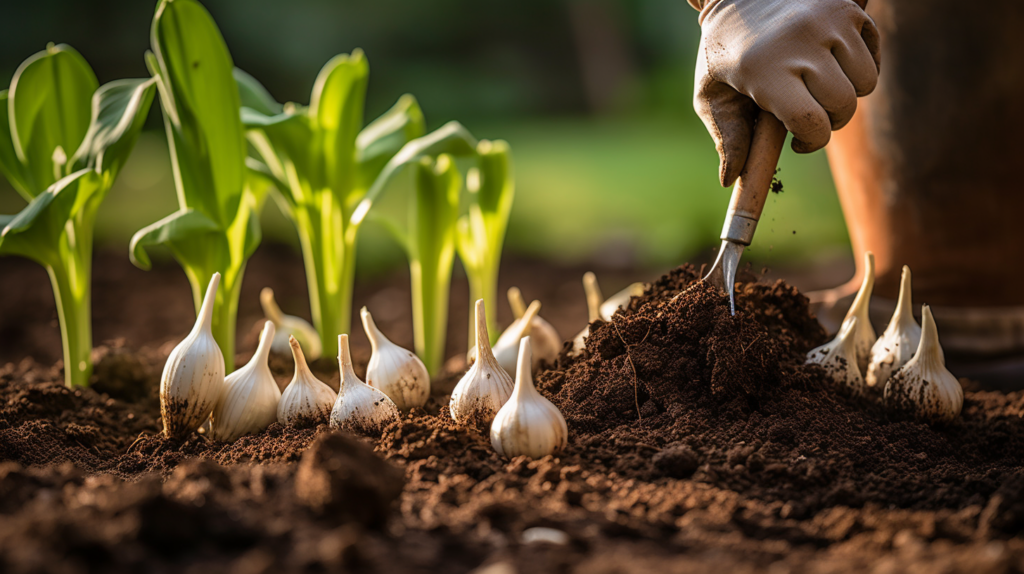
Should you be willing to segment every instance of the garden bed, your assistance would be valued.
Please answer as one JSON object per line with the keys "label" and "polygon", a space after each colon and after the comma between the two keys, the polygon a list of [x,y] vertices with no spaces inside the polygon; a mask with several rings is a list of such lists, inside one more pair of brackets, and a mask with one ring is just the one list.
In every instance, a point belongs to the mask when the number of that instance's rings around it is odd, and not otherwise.
{"label": "garden bed", "polygon": [[[275,425],[227,445],[195,435],[182,443],[161,438],[157,389],[164,358],[194,318],[186,282],[174,266],[141,273],[112,255],[99,256],[96,273],[97,341],[122,336],[99,347],[92,389],[68,391],[57,366],[20,357],[43,354],[47,337],[31,315],[53,307],[12,304],[33,287],[46,297],[45,279],[16,269],[24,288],[0,277],[8,296],[3,304],[7,365],[0,368],[0,571],[84,571],[296,572],[344,569],[387,572],[565,572],[714,572],[768,569],[833,572],[862,570],[1003,572],[1024,568],[1024,544],[1018,535],[1024,522],[1024,393],[979,392],[966,381],[964,410],[957,423],[937,428],[890,417],[870,401],[853,401],[835,393],[819,367],[803,365],[804,352],[826,339],[801,294],[784,283],[741,285],[734,319],[723,296],[694,282],[696,270],[684,266],[661,278],[612,323],[595,324],[585,354],[536,375],[538,388],[562,409],[570,429],[570,447],[560,458],[501,460],[483,435],[455,428],[446,412],[446,396],[461,373],[459,360],[450,361],[429,402],[374,439]],[[503,278],[546,304],[542,312],[568,339],[585,317],[578,270],[542,269],[534,263],[503,265]],[[273,285],[285,310],[303,305],[303,277],[294,254],[264,248],[249,264],[238,324],[252,326],[258,318],[257,291]],[[400,277],[368,282],[356,293],[357,305],[369,304],[382,329],[399,344],[409,345],[407,282]],[[449,357],[464,348],[467,293],[454,289]],[[311,365],[320,378],[337,387],[337,366],[329,357]],[[271,366],[280,385],[291,379],[291,358],[274,356]],[[354,353],[360,375],[370,353],[360,333]],[[240,340],[239,364],[255,346],[254,330]]]}

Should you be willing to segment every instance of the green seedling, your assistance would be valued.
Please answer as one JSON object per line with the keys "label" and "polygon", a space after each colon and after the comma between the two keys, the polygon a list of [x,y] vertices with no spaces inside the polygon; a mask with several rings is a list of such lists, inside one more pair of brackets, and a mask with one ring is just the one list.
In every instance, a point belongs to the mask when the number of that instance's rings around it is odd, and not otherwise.
{"label": "green seedling", "polygon": [[443,364],[447,330],[450,285],[455,253],[455,227],[459,213],[459,197],[463,184],[462,176],[452,156],[443,153],[435,159],[428,157],[421,158],[415,165],[414,189],[407,202],[407,227],[401,228],[395,220],[376,217],[389,229],[408,256],[411,283],[414,341],[416,352],[430,373],[435,375]]}
{"label": "green seedling", "polygon": [[129,253],[134,264],[147,270],[151,264],[147,249],[155,245],[166,245],[185,272],[191,286],[197,314],[206,288],[215,271],[223,276],[215,299],[212,332],[226,360],[226,372],[232,372],[238,299],[246,262],[260,242],[258,214],[266,184],[258,175],[263,169],[247,170],[245,135],[239,115],[240,97],[233,75],[233,62],[221,34],[209,13],[197,0],[162,0],[157,7],[151,30],[152,52],[146,53],[147,64],[159,90],[180,210],[134,234]]}
{"label": "green seedling", "polygon": [[96,212],[132,150],[154,97],[154,82],[149,79],[116,80],[99,87],[95,75],[83,57],[68,45],[52,45],[31,57],[16,70],[10,89],[0,92],[0,171],[29,204],[17,215],[0,217],[0,254],[24,256],[43,265],[51,278],[62,336],[65,379],[67,387],[87,386],[92,369],[91,294],[92,241]]}
{"label": "green seedling", "polygon": [[304,259],[313,320],[321,338],[324,356],[337,355],[337,335],[350,330],[357,233],[376,197],[383,192],[385,182],[404,165],[426,155],[440,153],[458,139],[472,138],[456,123],[425,137],[423,114],[412,95],[403,95],[390,110],[361,130],[369,68],[364,54],[358,50],[331,59],[318,74],[308,106],[277,103],[260,84],[245,72],[235,71],[243,103],[242,116],[249,139],[276,185],[278,202],[296,224]]}
{"label": "green seedling", "polygon": [[[497,284],[501,255],[515,188],[510,148],[504,140],[489,141],[483,140],[477,146],[478,165],[467,172],[468,210],[457,222],[457,249],[469,282],[471,311],[475,301],[483,299],[485,303],[488,330],[493,344],[501,332],[496,324]],[[469,347],[474,346],[475,330],[471,319],[469,329]]]}

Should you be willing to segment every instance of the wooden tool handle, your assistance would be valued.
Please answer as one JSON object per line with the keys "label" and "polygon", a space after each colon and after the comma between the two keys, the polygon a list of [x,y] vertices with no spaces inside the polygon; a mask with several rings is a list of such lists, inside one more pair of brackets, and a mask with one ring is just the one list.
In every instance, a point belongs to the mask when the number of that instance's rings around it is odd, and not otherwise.
{"label": "wooden tool handle", "polygon": [[752,141],[746,163],[734,187],[721,239],[749,245],[762,212],[785,140],[787,131],[784,125],[771,113],[761,110],[755,125]]}

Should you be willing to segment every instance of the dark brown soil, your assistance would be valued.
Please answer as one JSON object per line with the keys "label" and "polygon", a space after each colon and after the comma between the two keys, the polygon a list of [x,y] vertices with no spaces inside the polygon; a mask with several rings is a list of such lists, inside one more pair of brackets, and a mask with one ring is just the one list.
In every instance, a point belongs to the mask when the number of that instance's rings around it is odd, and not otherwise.
{"label": "dark brown soil", "polygon": [[[453,360],[426,408],[415,410],[378,437],[354,437],[319,428],[272,427],[225,445],[196,434],[182,442],[161,438],[156,389],[163,360],[189,323],[175,319],[173,331],[134,332],[127,340],[99,347],[93,388],[64,390],[59,366],[24,358],[0,368],[0,571],[5,572],[429,572],[659,572],[838,571],[1009,572],[1024,570],[1024,420],[1024,393],[980,392],[968,386],[962,419],[942,429],[891,418],[872,402],[855,402],[835,392],[818,367],[803,365],[803,353],[826,338],[799,292],[784,284],[742,283],[735,318],[723,297],[695,281],[696,271],[684,266],[659,280],[610,323],[593,323],[586,353],[538,375],[538,387],[562,409],[570,427],[570,448],[558,458],[501,460],[484,435],[456,428],[443,405],[463,366]],[[565,312],[545,315],[568,337],[583,321],[577,269],[561,275],[521,264],[508,274],[527,294]],[[250,276],[265,280],[281,274],[279,262],[269,257],[250,266]],[[400,279],[380,279],[377,291],[392,290],[395,307],[407,296]],[[324,381],[337,386],[336,364],[324,359],[311,366]],[[243,289],[242,325],[255,323],[257,313],[244,298],[262,287],[258,282]],[[291,377],[290,358],[274,356],[271,367],[281,385]],[[566,533],[568,543],[542,541],[540,526]],[[240,360],[254,348],[252,333],[240,342]],[[404,342],[400,315],[392,325],[395,341]],[[357,368],[365,367],[368,351],[357,345]],[[548,287],[526,283],[529,276],[544,277]],[[173,291],[155,284],[149,298]],[[137,305],[134,295],[121,292],[125,306]],[[184,281],[183,309],[190,310]]]}

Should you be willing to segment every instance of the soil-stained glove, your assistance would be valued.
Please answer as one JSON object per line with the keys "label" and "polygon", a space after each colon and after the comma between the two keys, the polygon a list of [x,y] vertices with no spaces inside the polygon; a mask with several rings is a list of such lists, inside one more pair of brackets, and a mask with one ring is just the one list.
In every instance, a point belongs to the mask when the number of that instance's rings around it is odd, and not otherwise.
{"label": "soil-stained glove", "polygon": [[700,11],[702,34],[696,66],[694,107],[715,141],[720,158],[720,179],[723,186],[732,185],[746,162],[758,107],[774,114],[794,136],[792,144],[794,151],[807,154],[828,144],[832,130],[841,128],[850,120],[856,108],[857,97],[869,94],[877,84],[879,65],[879,40],[875,24],[862,8],[867,1],[839,0],[689,0]]}

